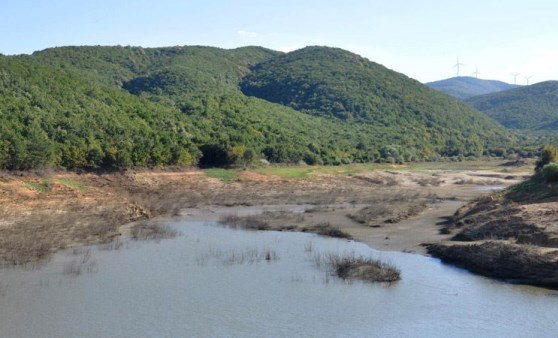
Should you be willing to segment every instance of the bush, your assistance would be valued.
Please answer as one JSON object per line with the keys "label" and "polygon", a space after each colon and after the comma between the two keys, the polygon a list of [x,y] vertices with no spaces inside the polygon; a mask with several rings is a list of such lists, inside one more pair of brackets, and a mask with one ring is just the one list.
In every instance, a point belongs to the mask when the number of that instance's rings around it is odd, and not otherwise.
{"label": "bush", "polygon": [[551,145],[546,145],[541,152],[541,154],[539,160],[537,161],[535,170],[538,171],[544,167],[546,165],[553,162],[557,162],[558,160],[558,147]]}
{"label": "bush", "polygon": [[552,163],[545,165],[542,169],[542,173],[543,177],[546,182],[557,182],[558,180],[558,163]]}

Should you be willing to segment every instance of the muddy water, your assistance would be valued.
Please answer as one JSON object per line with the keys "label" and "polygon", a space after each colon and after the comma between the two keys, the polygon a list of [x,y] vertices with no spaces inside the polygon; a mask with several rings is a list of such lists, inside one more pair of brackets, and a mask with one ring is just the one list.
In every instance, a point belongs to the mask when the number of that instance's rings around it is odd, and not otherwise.
{"label": "muddy water", "polygon": [[[258,337],[286,336],[319,337],[342,336],[369,337],[428,337],[552,337],[558,332],[558,299],[553,291],[512,285],[476,276],[462,270],[441,264],[438,260],[418,255],[375,251],[363,244],[299,233],[249,232],[224,228],[210,222],[171,222],[183,235],[161,242],[127,242],[116,251],[103,246],[58,254],[50,262],[39,269],[0,269],[0,337],[148,337],[225,336]],[[323,268],[316,267],[313,257],[320,252],[354,252],[392,262],[403,270],[402,281],[392,285],[376,285],[357,282],[347,283],[333,277]],[[271,253],[271,260],[266,260],[266,253]]]}

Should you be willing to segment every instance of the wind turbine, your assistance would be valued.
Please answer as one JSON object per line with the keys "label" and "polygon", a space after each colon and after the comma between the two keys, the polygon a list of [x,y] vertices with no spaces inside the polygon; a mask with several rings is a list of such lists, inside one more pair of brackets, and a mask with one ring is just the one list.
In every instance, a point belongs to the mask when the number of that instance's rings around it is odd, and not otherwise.
{"label": "wind turbine", "polygon": [[474,74],[477,79],[478,79],[478,75],[482,74],[478,71],[478,66],[476,66],[476,68],[475,72],[472,73],[473,76]]}
{"label": "wind turbine", "polygon": [[511,74],[514,78],[514,84],[517,84],[517,76],[521,74],[519,73],[511,73]]}
{"label": "wind turbine", "polygon": [[524,77],[526,81],[526,85],[529,85],[529,80],[534,76],[532,75],[528,75],[530,76],[526,76]]}
{"label": "wind turbine", "polygon": [[457,61],[456,64],[451,68],[454,69],[452,68],[457,68],[457,76],[459,76],[460,70],[460,66],[464,66],[465,65],[459,62],[459,57],[457,57]]}

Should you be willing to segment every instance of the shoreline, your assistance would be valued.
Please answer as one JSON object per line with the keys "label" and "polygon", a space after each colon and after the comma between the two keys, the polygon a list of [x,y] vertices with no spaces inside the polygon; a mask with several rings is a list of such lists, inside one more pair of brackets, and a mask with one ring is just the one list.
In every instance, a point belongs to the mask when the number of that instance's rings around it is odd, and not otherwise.
{"label": "shoreline", "polygon": [[[335,167],[272,168],[236,171],[234,182],[208,176],[208,171],[201,170],[169,171],[133,171],[99,174],[56,173],[46,177],[26,176],[4,176],[0,180],[0,259],[6,265],[16,265],[39,261],[59,250],[80,245],[108,243],[128,232],[132,222],[189,216],[187,212],[217,209],[233,212],[237,206],[313,205],[315,210],[305,214],[306,223],[328,223],[350,233],[355,239],[380,250],[426,253],[420,243],[442,240],[437,223],[471,199],[489,193],[476,188],[494,185],[508,185],[518,181],[524,173],[520,167],[511,172],[499,162],[482,162],[482,166],[491,166],[491,169],[460,169],[458,163],[452,171],[444,163],[443,168],[424,169],[424,164],[417,165],[419,169],[398,166],[367,170],[357,166]],[[306,173],[301,177],[291,177],[294,169]],[[343,205],[336,208],[323,208],[329,205]]]}

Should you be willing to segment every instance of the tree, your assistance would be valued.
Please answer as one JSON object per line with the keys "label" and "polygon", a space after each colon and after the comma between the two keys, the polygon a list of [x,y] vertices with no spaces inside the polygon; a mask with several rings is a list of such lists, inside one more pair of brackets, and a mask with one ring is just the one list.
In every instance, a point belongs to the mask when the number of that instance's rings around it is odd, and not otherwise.
{"label": "tree", "polygon": [[50,163],[52,158],[53,150],[52,144],[47,135],[41,128],[38,122],[34,119],[29,125],[26,132],[26,152],[24,169],[43,167]]}

